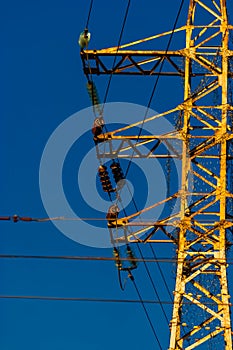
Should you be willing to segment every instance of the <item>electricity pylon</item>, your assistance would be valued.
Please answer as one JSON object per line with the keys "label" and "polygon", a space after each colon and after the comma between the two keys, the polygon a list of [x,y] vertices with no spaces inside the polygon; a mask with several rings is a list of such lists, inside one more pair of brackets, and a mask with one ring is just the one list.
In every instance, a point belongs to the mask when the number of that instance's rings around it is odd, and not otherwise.
{"label": "electricity pylon", "polygon": [[[218,349],[232,350],[232,337],[227,272],[227,249],[230,244],[232,225],[232,206],[233,198],[230,174],[233,155],[232,139],[233,135],[233,107],[230,103],[229,81],[233,76],[232,61],[233,51],[229,49],[229,35],[233,26],[228,24],[226,0],[190,0],[186,25],[177,29],[117,47],[99,50],[82,50],[81,54],[85,74],[111,74],[180,76],[184,82],[184,100],[173,109],[120,129],[98,135],[97,140],[98,154],[101,158],[101,146],[104,140],[109,143],[109,153],[105,145],[103,158],[131,158],[135,157],[154,158],[179,158],[182,163],[182,177],[179,190],[167,198],[163,203],[177,199],[179,207],[176,213],[153,222],[142,222],[139,229],[127,235],[127,239],[132,242],[143,233],[144,237],[143,242],[155,242],[154,237],[160,230],[177,245],[177,270],[172,319],[170,325],[171,332],[169,350],[204,348],[214,340],[218,343]],[[127,130],[165,116],[168,118],[176,113],[180,117],[174,131],[161,135],[126,135]],[[185,33],[185,47],[178,50],[154,50],[146,51],[131,49],[137,44],[181,32]],[[136,225],[130,222],[139,212],[115,221],[115,225],[125,230]],[[182,144],[181,151],[177,150],[171,142],[178,139]],[[108,57],[116,57],[115,66],[108,68]],[[140,146],[152,144],[148,152],[141,151]],[[159,147],[165,143],[169,151],[166,155]],[[140,210],[140,214],[162,203]],[[113,146],[112,140],[120,141],[119,147]],[[131,148],[134,154],[127,154]],[[180,67],[180,58],[184,60]],[[164,63],[164,70],[159,69]],[[174,226],[174,231],[167,229]]]}

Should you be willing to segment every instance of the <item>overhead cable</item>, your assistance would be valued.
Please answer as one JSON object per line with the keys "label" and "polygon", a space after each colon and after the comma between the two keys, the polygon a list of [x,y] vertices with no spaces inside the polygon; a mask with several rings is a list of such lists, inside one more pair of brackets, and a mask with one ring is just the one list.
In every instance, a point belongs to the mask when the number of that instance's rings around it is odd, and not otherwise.
{"label": "overhead cable", "polygon": [[[144,117],[141,125],[139,131],[135,146],[138,142],[142,132],[145,121],[146,118],[154,96],[158,83],[163,67],[165,60],[163,59],[161,63],[159,71],[155,81],[148,103]],[[176,27],[182,8],[183,8],[184,0],[181,0],[181,3],[175,20],[170,38],[169,39],[165,52],[165,56],[168,51],[174,34]],[[132,152],[131,158],[128,165],[126,171],[125,176],[126,178],[132,162],[132,158],[135,152],[133,148],[133,154]]]}
{"label": "overhead cable", "polygon": [[[97,298],[93,298],[71,297],[67,297],[49,296],[27,295],[11,295],[8,294],[4,295],[0,295],[0,299],[8,299],[31,300],[52,301],[61,301],[82,302],[90,302],[111,303],[129,303],[136,304],[140,303],[147,304],[158,304],[159,302],[155,300],[131,299],[115,299]],[[164,301],[161,302],[164,304],[178,304],[178,302]],[[209,302],[201,303],[200,301],[200,304],[209,305],[216,305],[216,303],[214,302]],[[190,301],[186,302],[184,300],[183,304],[192,305],[194,304]],[[229,304],[221,303],[222,306],[226,305],[230,305],[232,308],[232,303]]]}
{"label": "overhead cable", "polygon": [[[27,255],[5,254],[0,254],[0,259],[26,259],[57,260],[67,260],[88,261],[116,261],[115,257],[106,257],[84,256],[63,256],[41,255]],[[182,262],[182,260],[174,258],[140,258],[134,258],[134,259],[126,257],[121,257],[121,261],[126,261],[145,262],[152,263],[156,262],[165,263],[175,263]],[[226,259],[216,258],[209,258],[208,261],[210,263],[216,264],[217,262],[221,263],[221,262],[225,263]],[[228,264],[233,265],[233,259],[229,258],[228,257],[227,262]]]}
{"label": "overhead cable", "polygon": [[91,0],[90,3],[88,15],[86,24],[86,28],[88,28],[90,17],[93,5],[93,0]]}
{"label": "overhead cable", "polygon": [[145,304],[142,298],[136,283],[134,278],[131,272],[129,272],[129,277],[131,280],[134,286],[140,301],[144,311],[147,319],[149,323],[156,340],[158,344],[160,349],[162,350],[162,347],[158,337],[155,329],[149,315],[147,310],[145,306]]}
{"label": "overhead cable", "polygon": [[117,53],[119,49],[119,47],[121,43],[122,38],[125,26],[129,11],[130,5],[131,0],[128,0],[127,8],[126,9],[124,18],[120,34],[117,46],[116,54],[115,54],[114,58],[111,72],[107,86],[103,102],[103,108],[104,110],[104,106],[107,100],[107,97],[109,92],[111,81],[112,81],[113,69],[115,65],[117,57]]}

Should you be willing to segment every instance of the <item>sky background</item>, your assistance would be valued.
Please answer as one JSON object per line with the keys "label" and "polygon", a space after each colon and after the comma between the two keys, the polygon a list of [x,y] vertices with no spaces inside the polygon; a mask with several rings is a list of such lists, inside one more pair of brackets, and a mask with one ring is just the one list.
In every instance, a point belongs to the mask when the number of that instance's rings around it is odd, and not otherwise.
{"label": "sky background", "polygon": [[[49,137],[59,124],[74,113],[91,105],[86,89],[86,79],[83,73],[77,42],[80,33],[85,27],[90,1],[44,1],[13,1],[2,4],[1,16],[2,50],[1,58],[2,96],[1,159],[2,166],[0,186],[1,195],[0,216],[17,215],[42,218],[47,216],[41,199],[39,185],[39,169],[42,152]],[[0,346],[1,350],[32,349],[37,350],[90,349],[94,350],[113,349],[159,349],[140,304],[97,303],[62,301],[14,300],[0,299]],[[22,259],[0,259],[0,295],[29,295],[121,299],[139,299],[132,284],[128,279],[124,293],[120,290],[116,269],[113,262]],[[1,237],[0,254],[68,256],[112,256],[112,250],[83,246],[67,238],[51,223],[23,223],[1,222]],[[127,42],[172,29],[180,1],[147,1],[132,1],[122,41]],[[117,45],[127,1],[94,0],[89,26],[91,37],[90,48],[103,48]],[[155,77],[125,77],[115,76],[112,80],[107,102],[127,102],[147,105]],[[160,79],[152,105],[153,110],[161,112],[182,101],[182,85],[176,78],[172,84],[169,79]],[[163,349],[168,348],[169,328],[158,304],[147,308]],[[143,299],[157,300],[142,263],[134,274]],[[170,300],[156,264],[150,264],[149,268],[161,299],[166,301]],[[171,291],[174,287],[175,277],[175,265],[163,262],[162,268]],[[158,257],[175,257],[175,247],[153,245]],[[101,101],[105,92],[108,76],[95,78]],[[188,2],[186,0],[178,25],[185,25]],[[171,47],[181,48],[183,44],[181,39],[172,42]],[[164,306],[169,320],[171,318],[172,304]],[[142,249],[144,256],[151,257],[151,252],[145,245]],[[92,138],[83,141],[83,147],[89,147]],[[72,171],[72,156],[67,171]],[[233,15],[232,3],[228,13]],[[67,182],[68,192],[73,188]],[[167,46],[165,40],[161,45]]]}

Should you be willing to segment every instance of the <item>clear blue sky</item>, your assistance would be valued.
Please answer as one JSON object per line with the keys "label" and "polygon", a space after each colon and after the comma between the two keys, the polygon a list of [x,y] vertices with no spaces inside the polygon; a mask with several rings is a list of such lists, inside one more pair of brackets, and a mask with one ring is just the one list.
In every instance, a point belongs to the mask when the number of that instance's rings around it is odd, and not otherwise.
{"label": "clear blue sky", "polygon": [[[47,217],[39,191],[39,168],[41,156],[46,143],[51,134],[61,122],[74,113],[90,105],[86,87],[86,79],[83,74],[77,41],[80,32],[84,29],[89,8],[89,1],[74,0],[64,1],[45,1],[13,0],[2,5],[0,26],[2,34],[1,43],[2,115],[1,142],[1,215],[17,215],[35,217]],[[15,300],[2,300],[0,302],[0,349],[5,350],[23,349],[28,350],[71,350],[82,349],[86,350],[123,349],[146,350],[158,349],[156,342],[140,304],[113,304],[57,301]],[[0,295],[39,295],[65,297],[77,297],[138,299],[135,290],[128,280],[125,292],[120,290],[117,278],[117,272],[113,262],[85,262],[81,261],[0,259]],[[112,249],[97,249],[81,245],[68,239],[51,223],[23,223],[1,222],[1,237],[0,254],[104,256],[112,256]],[[172,29],[180,1],[147,1],[132,1],[122,41],[127,42]],[[127,1],[94,0],[89,27],[92,34],[90,48],[101,48],[117,45]],[[107,102],[116,101],[147,104],[154,81],[154,77],[113,77]],[[161,78],[151,107],[157,111],[164,111],[180,101],[181,82],[177,88]],[[158,305],[147,307],[164,350],[168,347],[169,331],[168,325]],[[156,299],[144,268],[141,264],[135,274],[138,286],[144,299]],[[150,264],[150,269],[161,299],[169,301],[169,298],[156,265]],[[161,264],[171,291],[175,280],[175,266],[171,264]],[[156,254],[161,257],[175,257],[175,247],[154,246]],[[99,77],[96,82],[103,100],[107,77]],[[178,25],[186,24],[187,0]],[[171,318],[172,305],[164,305],[169,319]],[[151,256],[150,250],[146,247],[142,247],[145,256]],[[182,47],[182,42],[172,42],[172,47]],[[72,163],[68,168],[72,172]],[[72,191],[71,184],[67,191]]]}

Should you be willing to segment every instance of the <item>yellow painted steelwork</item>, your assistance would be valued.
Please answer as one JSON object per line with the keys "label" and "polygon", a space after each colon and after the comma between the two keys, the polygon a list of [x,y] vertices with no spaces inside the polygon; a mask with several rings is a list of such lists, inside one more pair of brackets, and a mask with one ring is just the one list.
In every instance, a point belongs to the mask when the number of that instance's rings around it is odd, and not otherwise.
{"label": "yellow painted steelwork", "polygon": [[[228,188],[227,179],[228,146],[233,137],[233,127],[230,118],[233,109],[228,100],[228,81],[233,75],[229,67],[229,61],[233,56],[233,51],[229,49],[229,33],[233,28],[227,21],[226,0],[190,0],[187,23],[173,32],[177,33],[184,32],[186,39],[185,47],[178,50],[169,51],[145,51],[131,49],[136,45],[168,35],[173,33],[170,31],[117,47],[99,50],[83,50],[81,54],[85,74],[119,74],[179,76],[184,79],[184,99],[181,104],[170,110],[117,130],[98,136],[99,142],[97,153],[101,159],[101,145],[105,144],[103,157],[134,158],[177,158],[182,160],[182,178],[180,190],[162,201],[120,220],[119,225],[124,233],[117,241],[127,240],[130,242],[140,240],[139,235],[144,234],[143,242],[155,241],[154,237],[160,230],[168,237],[167,241],[177,244],[177,269],[173,311],[170,327],[171,332],[169,350],[204,348],[215,338],[219,341],[218,349],[232,350],[232,337],[228,286],[226,253],[228,245],[226,231],[233,226],[232,221],[227,214],[227,200],[233,197]],[[153,122],[157,118],[168,117],[174,113],[181,113],[180,124],[175,130],[163,135],[127,135],[127,129]],[[126,228],[134,226],[132,219],[136,216],[175,199],[179,199],[179,208],[175,213],[158,221],[142,222],[139,228],[129,234]],[[109,56],[118,56],[115,66],[109,69],[103,60]],[[168,154],[160,153],[159,148],[161,143],[166,144],[170,151]],[[171,140],[175,139],[182,143],[181,151],[172,146]],[[166,70],[160,73],[159,68],[164,59],[167,63]],[[147,143],[152,148],[146,153],[139,148]],[[192,86],[193,79],[200,79],[199,89]],[[214,104],[211,97],[217,92],[220,100]],[[184,60],[184,66],[180,67],[176,60],[181,56]],[[168,227],[178,228],[178,234],[174,235]],[[121,144],[117,147],[112,144],[112,140],[118,140]],[[191,302],[192,308],[185,309],[186,301]],[[197,185],[190,184],[190,175],[192,175]],[[203,24],[197,21],[201,12]],[[106,142],[110,145],[107,153]],[[133,154],[126,153],[133,149]]]}

